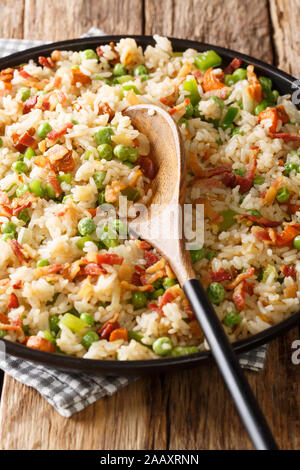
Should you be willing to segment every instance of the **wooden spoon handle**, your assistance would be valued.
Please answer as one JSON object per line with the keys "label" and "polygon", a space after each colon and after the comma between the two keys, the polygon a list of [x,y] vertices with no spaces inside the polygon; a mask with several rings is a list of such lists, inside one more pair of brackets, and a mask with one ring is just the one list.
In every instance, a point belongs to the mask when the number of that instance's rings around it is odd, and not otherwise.
{"label": "wooden spoon handle", "polygon": [[186,281],[183,287],[198,321],[201,326],[216,362],[232,397],[241,418],[256,449],[261,450],[276,450],[278,448],[263,414],[255,398],[247,380],[242,370],[220,322],[200,283],[197,279],[191,279]]}

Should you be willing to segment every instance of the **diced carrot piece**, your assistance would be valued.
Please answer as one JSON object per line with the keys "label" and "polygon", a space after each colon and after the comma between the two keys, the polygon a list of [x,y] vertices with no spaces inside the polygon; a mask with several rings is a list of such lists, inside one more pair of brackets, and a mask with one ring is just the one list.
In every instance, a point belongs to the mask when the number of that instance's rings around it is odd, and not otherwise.
{"label": "diced carrot piece", "polygon": [[269,119],[267,120],[271,120],[271,125],[269,128],[269,129],[272,133],[276,132],[278,121],[278,113],[276,108],[267,108],[266,110],[262,111],[258,114],[258,117],[259,123],[264,120]]}
{"label": "diced carrot piece", "polygon": [[121,339],[125,340],[123,341],[128,341],[128,333],[126,328],[124,326],[123,328],[119,328],[114,330],[110,333],[109,340],[110,342],[115,341]]}

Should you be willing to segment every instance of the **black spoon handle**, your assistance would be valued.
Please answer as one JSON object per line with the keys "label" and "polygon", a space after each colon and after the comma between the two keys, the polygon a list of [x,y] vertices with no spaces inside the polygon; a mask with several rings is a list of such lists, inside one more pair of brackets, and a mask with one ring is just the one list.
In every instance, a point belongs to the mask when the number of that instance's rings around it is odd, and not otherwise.
{"label": "black spoon handle", "polygon": [[261,450],[276,450],[278,448],[263,414],[255,398],[247,380],[242,370],[220,322],[200,283],[197,279],[191,279],[186,282],[183,287],[186,294],[189,300],[195,315],[201,326],[216,362],[232,397],[241,418],[256,449]]}

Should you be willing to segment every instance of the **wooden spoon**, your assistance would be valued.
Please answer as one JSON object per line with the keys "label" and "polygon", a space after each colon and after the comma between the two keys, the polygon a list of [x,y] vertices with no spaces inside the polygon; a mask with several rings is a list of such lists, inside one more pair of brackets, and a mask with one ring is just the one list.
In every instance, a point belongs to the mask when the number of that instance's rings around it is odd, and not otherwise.
{"label": "wooden spoon", "polygon": [[[258,449],[278,449],[264,416],[261,411],[220,322],[201,284],[195,275],[189,253],[185,248],[185,240],[172,238],[166,240],[162,235],[158,237],[149,235],[149,229],[159,230],[163,220],[169,217],[168,208],[171,204],[180,205],[184,203],[185,197],[185,164],[184,148],[179,129],[169,114],[160,107],[146,104],[141,104],[127,108],[125,112],[131,119],[132,123],[139,131],[147,136],[150,142],[152,159],[157,164],[158,172],[153,182],[153,198],[150,205],[159,204],[154,214],[142,213],[137,219],[130,223],[130,226],[140,238],[151,243],[171,265],[190,303],[196,317],[204,333],[218,367],[229,390],[242,420],[254,445]],[[176,229],[181,228],[178,213],[173,222]]]}

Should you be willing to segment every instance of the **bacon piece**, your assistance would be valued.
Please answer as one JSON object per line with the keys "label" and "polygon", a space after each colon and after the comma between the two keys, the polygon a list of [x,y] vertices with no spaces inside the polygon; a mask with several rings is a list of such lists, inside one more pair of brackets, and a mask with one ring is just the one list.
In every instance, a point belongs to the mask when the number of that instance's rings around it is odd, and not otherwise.
{"label": "bacon piece", "polygon": [[285,246],[291,244],[296,236],[300,234],[300,229],[295,227],[295,226],[288,224],[290,225],[286,225],[285,229],[279,233],[276,233],[276,241],[275,243],[277,247]]}
{"label": "bacon piece", "polygon": [[8,325],[10,323],[9,318],[5,315],[1,313],[0,314],[0,323],[3,324]]}
{"label": "bacon piece", "polygon": [[96,48],[96,52],[99,57],[102,57],[104,55],[104,51],[102,50],[101,46],[99,46]]}
{"label": "bacon piece", "polygon": [[23,206],[29,207],[32,203],[38,199],[33,193],[27,192],[18,198],[14,198],[12,202],[13,214],[14,215],[18,214],[19,210],[16,209]]}
{"label": "bacon piece", "polygon": [[235,288],[233,294],[232,299],[235,304],[236,307],[239,312],[243,310],[245,307],[245,282],[240,282]]}
{"label": "bacon piece", "polygon": [[90,275],[93,276],[100,276],[101,274],[105,274],[108,272],[96,263],[90,263],[81,268],[80,275],[82,274],[86,276]]}
{"label": "bacon piece", "polygon": [[226,172],[222,178],[222,182],[227,186],[233,188],[239,185],[241,192],[245,192],[249,191],[253,184],[253,182],[257,165],[257,149],[253,149],[253,153],[251,154],[250,159],[245,176],[242,177],[233,173]]}
{"label": "bacon piece", "polygon": [[149,250],[145,250],[144,254],[144,258],[146,261],[145,269],[146,267],[146,269],[158,262],[159,258],[159,256],[151,251]]}
{"label": "bacon piece", "polygon": [[67,148],[62,145],[56,144],[48,150],[47,151],[45,154],[46,157],[50,160],[52,164],[55,163],[56,160],[60,160],[61,159],[67,154],[70,152]]}
{"label": "bacon piece", "polygon": [[244,215],[239,215],[234,217],[238,220],[247,219],[260,225],[264,227],[276,227],[280,225],[281,225],[282,222],[273,221],[264,217],[249,215],[251,214],[242,214]]}
{"label": "bacon piece", "polygon": [[282,139],[286,142],[294,141],[296,142],[300,142],[300,135],[296,135],[288,133],[272,133],[268,136],[274,139],[277,138]]}
{"label": "bacon piece", "polygon": [[54,166],[53,167],[54,171],[57,173],[61,171],[65,173],[71,172],[73,171],[75,167],[75,163],[72,155],[72,151],[69,151],[67,155],[66,155],[60,160],[55,162]]}
{"label": "bacon piece", "polygon": [[29,79],[35,81],[39,81],[38,79],[27,72],[23,69],[19,69],[19,71],[18,71],[20,76],[25,79]]}
{"label": "bacon piece", "polygon": [[220,270],[214,272],[210,272],[210,276],[212,281],[214,282],[231,281],[232,281],[232,277],[230,273],[223,268],[218,269]]}
{"label": "bacon piece", "polygon": [[170,303],[174,301],[176,297],[173,292],[169,289],[167,289],[164,294],[160,297],[159,298],[159,306],[161,310],[167,303]]}
{"label": "bacon piece", "polygon": [[17,240],[13,239],[8,239],[8,243],[9,243],[15,255],[18,259],[21,264],[22,264],[25,259],[25,258],[22,247],[18,242]]}
{"label": "bacon piece", "polygon": [[48,58],[44,56],[39,56],[38,59],[39,64],[44,67],[46,67],[52,69],[54,66],[54,64],[49,56]]}
{"label": "bacon piece", "polygon": [[224,69],[224,73],[227,74],[231,75],[236,69],[240,68],[242,64],[242,60],[237,58],[234,58],[226,68]]}
{"label": "bacon piece", "polygon": [[108,321],[104,323],[104,324],[97,332],[100,337],[108,340],[113,330],[120,328],[120,325],[118,321],[113,322],[109,321]]}
{"label": "bacon piece", "polygon": [[25,147],[29,147],[36,148],[38,143],[37,142],[28,132],[26,132],[20,136],[19,140],[19,144],[25,146]]}
{"label": "bacon piece", "polygon": [[12,287],[15,289],[20,289],[22,286],[22,280],[17,281],[15,284],[14,283]]}
{"label": "bacon piece", "polygon": [[113,266],[114,265],[121,265],[123,262],[124,258],[119,256],[119,255],[111,253],[107,253],[103,254],[99,253],[96,255],[97,263],[100,265],[105,264]]}
{"label": "bacon piece", "polygon": [[138,291],[142,292],[151,291],[153,290],[153,286],[151,284],[141,285],[137,285],[127,282],[129,281],[124,280],[122,281],[121,282],[121,287],[127,290],[132,291]]}
{"label": "bacon piece", "polygon": [[291,277],[295,279],[296,277],[296,271],[295,266],[282,265],[281,270],[282,274],[286,277]]}
{"label": "bacon piece", "polygon": [[31,336],[27,339],[26,346],[28,347],[37,350],[45,352],[55,353],[56,352],[54,344],[46,339],[39,336]]}
{"label": "bacon piece", "polygon": [[231,290],[233,289],[239,284],[249,278],[252,277],[255,271],[256,270],[252,267],[253,268],[246,268],[248,269],[244,272],[239,274],[231,283],[226,285],[225,287],[227,290]]}
{"label": "bacon piece", "polygon": [[145,274],[140,276],[140,279],[143,286],[147,286],[151,285],[156,281],[159,279],[163,278],[165,276],[165,272],[163,270],[159,270],[154,273],[150,274]]}
{"label": "bacon piece", "polygon": [[[190,104],[190,100],[191,99],[187,98],[183,102],[173,107],[172,109],[168,110],[168,113],[172,115],[177,113],[178,112],[183,111],[188,104]],[[185,114],[185,110],[182,114],[184,115]]]}
{"label": "bacon piece", "polygon": [[123,327],[124,328],[119,328],[115,329],[110,333],[109,337],[109,341],[111,342],[122,339],[125,341],[128,341],[128,333],[127,328]]}
{"label": "bacon piece", "polygon": [[13,211],[8,206],[0,205],[0,216],[5,216],[3,217],[11,218],[12,214],[13,216]]}
{"label": "bacon piece", "polygon": [[18,308],[19,306],[19,302],[17,296],[13,293],[11,293],[9,297],[9,302],[8,300],[7,308],[10,309]]}
{"label": "bacon piece", "polygon": [[55,192],[56,197],[59,197],[63,192],[63,191],[59,183],[55,174],[56,173],[54,173],[50,171],[47,175],[46,178],[46,180],[51,187],[52,187]]}
{"label": "bacon piece", "polygon": [[32,108],[36,105],[38,97],[36,96],[38,95],[34,95],[30,97],[25,101],[24,100],[23,107],[23,114],[26,114],[30,112]]}
{"label": "bacon piece", "polygon": [[212,67],[205,72],[203,79],[202,87],[204,92],[207,92],[213,90],[217,90],[227,86],[221,81],[224,77],[224,73],[223,72],[218,77],[214,72]]}
{"label": "bacon piece", "polygon": [[137,272],[134,272],[131,279],[131,282],[133,285],[140,286],[142,285],[141,281],[141,277],[140,276]]}
{"label": "bacon piece", "polygon": [[284,124],[288,123],[290,120],[289,115],[287,114],[283,105],[278,105],[276,109],[277,109],[278,117],[282,122]]}
{"label": "bacon piece", "polygon": [[145,177],[146,177],[152,180],[155,176],[157,171],[157,169],[154,163],[151,158],[143,156],[140,156],[137,161],[136,164],[140,166],[141,170]]}
{"label": "bacon piece", "polygon": [[74,85],[78,82],[85,86],[91,83],[91,81],[90,77],[86,75],[78,69],[74,68],[71,70],[72,76],[71,84]]}
{"label": "bacon piece", "polygon": [[62,136],[66,133],[68,129],[72,129],[74,125],[71,123],[67,123],[58,131],[53,130],[51,131],[47,134],[47,138],[54,141],[58,139],[58,138]]}
{"label": "bacon piece", "polygon": [[109,105],[108,103],[104,102],[100,102],[98,105],[98,115],[103,115],[108,114],[109,116],[109,121],[111,121],[115,115],[115,113]]}

